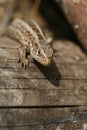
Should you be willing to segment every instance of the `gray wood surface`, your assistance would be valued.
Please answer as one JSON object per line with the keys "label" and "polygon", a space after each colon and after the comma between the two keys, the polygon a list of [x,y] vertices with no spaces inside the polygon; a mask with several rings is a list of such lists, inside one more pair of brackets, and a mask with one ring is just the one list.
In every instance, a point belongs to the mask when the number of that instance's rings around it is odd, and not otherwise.
{"label": "gray wood surface", "polygon": [[[87,73],[86,56],[83,56],[83,54],[80,54],[81,59],[74,62],[71,56],[71,61],[66,62],[62,60],[63,56],[63,51],[62,54],[62,58],[58,59],[58,55],[60,55],[61,51],[62,42],[58,41],[54,44],[54,49],[57,43],[59,47],[59,53],[56,49],[54,56],[53,62],[51,66],[47,67],[44,67],[38,63],[34,62],[36,61],[30,63],[29,68],[25,69],[27,70],[22,69],[20,64],[18,63],[17,62],[17,47],[20,45],[14,41],[9,39],[5,37],[1,39],[0,46],[1,57],[0,68],[0,100],[0,106],[27,106],[60,106],[65,105],[63,106],[76,105],[87,105],[87,97],[86,99],[87,94],[87,90],[86,86],[87,82]],[[80,48],[76,47],[76,54],[73,53],[73,58],[74,56],[78,56],[79,49]],[[75,45],[73,45],[72,44],[71,48],[73,46],[74,49]],[[69,44],[68,42],[68,46],[65,48],[68,48]],[[68,60],[68,58],[67,58],[63,60]],[[69,49],[69,54],[70,52],[70,47]],[[64,52],[65,54],[65,49]]]}
{"label": "gray wood surface", "polygon": [[5,130],[12,130],[10,129],[17,130],[15,129],[20,130],[22,129],[29,130],[27,129],[32,130],[57,130],[58,128],[61,129],[83,129],[85,126],[87,129],[86,125],[87,119],[87,111],[84,110],[86,109],[84,106],[84,109],[80,107],[80,108],[71,107],[67,108],[68,107],[64,108],[41,108],[35,109],[37,108],[27,109],[29,108],[23,109],[25,108],[21,109],[16,108],[10,109],[0,109],[0,129]]}
{"label": "gray wood surface", "polygon": [[55,52],[52,65],[48,67],[44,67],[37,63],[35,61],[30,63],[29,67],[25,70],[21,68],[21,66],[17,61],[17,48],[21,45],[15,41],[14,41],[7,37],[3,37],[1,38],[0,39],[0,129],[3,130],[64,130],[75,129],[73,130],[81,129],[86,130],[87,128],[87,60],[86,55],[82,52],[80,48],[78,47],[73,43],[72,42],[59,40],[54,43],[54,46]]}

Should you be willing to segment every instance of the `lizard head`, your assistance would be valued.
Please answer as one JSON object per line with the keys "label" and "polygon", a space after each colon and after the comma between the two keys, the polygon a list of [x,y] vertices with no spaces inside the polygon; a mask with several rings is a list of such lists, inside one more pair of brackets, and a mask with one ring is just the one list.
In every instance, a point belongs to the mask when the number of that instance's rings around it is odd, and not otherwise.
{"label": "lizard head", "polygon": [[53,56],[53,52],[52,43],[53,43],[52,39],[49,38],[47,41],[41,40],[39,44],[36,44],[36,42],[31,50],[31,52],[30,52],[32,57],[40,63],[45,66],[49,66],[51,63]]}

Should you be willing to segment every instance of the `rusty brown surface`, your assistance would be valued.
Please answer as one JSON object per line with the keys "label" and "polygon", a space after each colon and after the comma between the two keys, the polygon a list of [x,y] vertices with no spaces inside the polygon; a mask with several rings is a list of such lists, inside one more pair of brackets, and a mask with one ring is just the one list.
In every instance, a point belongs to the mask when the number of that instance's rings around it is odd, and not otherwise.
{"label": "rusty brown surface", "polygon": [[78,38],[86,50],[87,50],[87,1],[85,0],[63,0],[65,1],[61,0],[60,1],[58,0],[55,1],[59,4],[67,18],[69,22],[72,26],[72,27],[74,30]]}

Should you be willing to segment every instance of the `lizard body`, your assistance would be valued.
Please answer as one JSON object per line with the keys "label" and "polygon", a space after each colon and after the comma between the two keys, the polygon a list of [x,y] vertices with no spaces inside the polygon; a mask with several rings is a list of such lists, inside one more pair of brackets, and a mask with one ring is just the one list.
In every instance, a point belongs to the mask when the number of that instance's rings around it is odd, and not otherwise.
{"label": "lizard body", "polygon": [[52,44],[53,43],[52,38],[49,38],[47,39],[44,34],[39,25],[33,20],[32,19],[27,23],[20,19],[15,19],[9,26],[7,30],[7,34],[12,38],[20,42],[21,43],[21,47],[19,49],[19,58],[21,62],[24,66],[24,68],[27,64],[26,50],[27,51],[30,53],[31,57],[43,65],[47,66],[51,64],[52,59],[53,55],[53,51]]}

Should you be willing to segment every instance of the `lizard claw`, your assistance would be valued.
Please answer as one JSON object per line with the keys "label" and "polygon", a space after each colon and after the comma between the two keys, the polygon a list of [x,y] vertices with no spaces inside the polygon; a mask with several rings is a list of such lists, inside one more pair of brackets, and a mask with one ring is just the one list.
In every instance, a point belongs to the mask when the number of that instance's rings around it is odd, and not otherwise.
{"label": "lizard claw", "polygon": [[30,65],[29,64],[29,60],[25,57],[27,57],[26,52],[26,47],[22,45],[22,47],[21,45],[18,49],[18,58],[17,62],[20,62],[22,67],[22,68],[26,69],[26,66]]}

